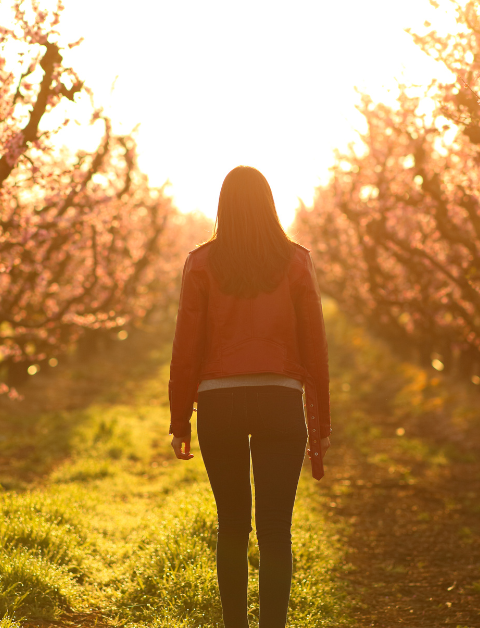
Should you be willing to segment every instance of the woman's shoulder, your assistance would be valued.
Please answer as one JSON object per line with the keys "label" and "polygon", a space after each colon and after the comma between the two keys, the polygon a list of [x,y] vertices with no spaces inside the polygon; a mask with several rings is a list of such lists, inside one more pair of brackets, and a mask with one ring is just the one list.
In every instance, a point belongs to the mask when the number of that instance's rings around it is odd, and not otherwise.
{"label": "woman's shoulder", "polygon": [[211,240],[210,240],[203,243],[197,244],[195,247],[195,248],[190,251],[189,250],[189,254],[193,254],[197,252],[205,249],[214,242]]}
{"label": "woman's shoulder", "polygon": [[295,246],[295,253],[292,259],[296,260],[297,264],[303,267],[308,266],[308,260],[310,257],[310,250],[304,246],[296,242],[292,242]]}
{"label": "woman's shoulder", "polygon": [[304,246],[296,242],[292,241],[295,246],[294,247],[295,252],[291,261],[289,268],[289,277],[291,282],[295,283],[302,280],[308,272],[309,264],[309,260],[311,259],[310,250]]}
{"label": "woman's shoulder", "polygon": [[210,248],[213,241],[208,241],[197,245],[188,253],[188,257],[190,260],[190,268],[201,269],[206,265],[208,252]]}
{"label": "woman's shoulder", "polygon": [[304,251],[308,253],[310,252],[310,249],[309,249],[302,245],[297,242],[293,241],[291,242],[297,247],[298,247]]}

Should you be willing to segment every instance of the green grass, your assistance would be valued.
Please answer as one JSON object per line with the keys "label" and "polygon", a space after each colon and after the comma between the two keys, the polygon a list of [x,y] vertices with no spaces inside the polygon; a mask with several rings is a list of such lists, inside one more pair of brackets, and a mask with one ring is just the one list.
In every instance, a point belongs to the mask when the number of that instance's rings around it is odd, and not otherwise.
{"label": "green grass", "polygon": [[0,619],[0,628],[20,628],[20,623],[12,619],[7,615],[4,615],[2,619]]}
{"label": "green grass", "polygon": [[[216,529],[215,504],[197,446],[193,441],[194,460],[180,462],[167,454],[168,438],[157,448],[152,446],[152,436],[168,432],[168,415],[165,408],[119,406],[110,408],[110,419],[103,408],[89,408],[89,419],[81,421],[72,458],[58,466],[44,485],[22,493],[7,491],[0,495],[1,524],[0,535],[1,613],[20,618],[58,619],[65,611],[87,613],[93,609],[114,625],[159,626],[222,626],[215,565]],[[289,618],[291,626],[346,625],[343,610],[346,595],[333,573],[341,561],[341,549],[333,539],[338,537],[322,513],[322,505],[306,468],[300,486],[293,531],[294,574]],[[258,622],[258,550],[254,533],[250,540],[250,569],[249,610],[252,627]]]}
{"label": "green grass", "polygon": [[[169,377],[163,361],[157,359],[156,370],[132,389],[132,395],[104,393],[83,408],[21,417],[24,427],[38,419],[42,426],[49,426],[48,442],[53,442],[55,429],[62,432],[61,442],[65,455],[55,457],[48,446],[48,461],[55,461],[38,480],[15,484],[15,477],[5,477],[5,485],[15,487],[0,494],[0,615],[6,615],[2,625],[15,627],[36,622],[78,617],[78,626],[91,614],[92,624],[100,618],[104,625],[168,628],[223,627],[215,561],[217,520],[214,501],[193,428],[192,450],[196,457],[186,462],[176,460],[170,447],[168,407],[163,403],[150,403]],[[342,549],[335,526],[327,518],[307,460],[297,498],[292,535],[294,570],[289,616],[289,626],[348,626],[345,589],[341,579]],[[250,537],[249,556],[250,579],[248,592],[250,625],[258,627],[258,549],[254,530]],[[43,470],[47,465],[40,450],[30,457],[31,468],[38,463]],[[26,461],[14,469],[31,474]],[[30,443],[34,438],[24,430]]]}
{"label": "green grass", "polygon": [[[18,414],[18,427],[2,445],[0,455],[11,459],[9,468],[0,468],[0,576],[0,628],[13,628],[68,617],[71,625],[124,626],[130,628],[170,628],[223,627],[215,564],[216,528],[215,505],[193,428],[192,452],[196,456],[187,462],[175,459],[168,434],[169,417],[166,393],[170,347],[166,345],[144,347],[136,364],[123,366],[120,360],[63,371],[75,387],[115,375],[114,385],[89,392],[71,408],[40,391],[37,405],[30,404]],[[371,341],[361,330],[348,324],[329,303],[325,308],[331,358],[333,446],[336,438],[352,444],[361,461],[414,483],[419,466],[434,474],[458,459],[468,461],[471,451],[423,437],[418,416],[456,430],[471,425],[468,396],[453,400],[436,381],[440,378],[410,365],[398,364],[382,345]],[[346,557],[349,522],[332,516],[332,499],[347,500],[353,491],[351,481],[326,477],[327,485],[312,480],[308,458],[300,478],[292,529],[294,566],[288,621],[288,627],[313,628],[354,625],[346,576],[352,569]],[[258,551],[254,528],[249,544],[249,615],[251,628],[258,627]],[[472,536],[463,529],[458,540],[466,544]],[[414,516],[427,523],[430,514],[422,511]],[[51,384],[45,379],[44,387],[59,387],[54,378]],[[389,572],[401,569],[391,563]],[[48,396],[50,410],[44,408]]]}

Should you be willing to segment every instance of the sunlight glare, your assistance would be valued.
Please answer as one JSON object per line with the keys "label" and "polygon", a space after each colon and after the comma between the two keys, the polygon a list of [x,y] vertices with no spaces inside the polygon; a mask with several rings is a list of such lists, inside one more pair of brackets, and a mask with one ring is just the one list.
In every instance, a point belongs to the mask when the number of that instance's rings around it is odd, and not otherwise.
{"label": "sunlight glare", "polygon": [[[312,202],[315,186],[326,179],[334,148],[345,148],[363,122],[354,106],[358,98],[353,86],[366,90],[376,99],[393,98],[397,79],[426,85],[442,68],[419,51],[403,28],[421,29],[425,19],[445,29],[452,27],[452,15],[447,5],[435,11],[426,0],[404,0],[401,4],[392,0],[346,0],[337,2],[299,1],[294,4],[262,0],[246,0],[240,4],[222,0],[157,2],[142,0],[133,3],[115,0],[66,0],[61,29],[64,42],[85,38],[81,46],[65,53],[65,58],[93,90],[97,104],[103,105],[113,121],[115,131],[125,133],[140,123],[138,132],[139,162],[154,186],[170,180],[173,198],[181,211],[199,210],[214,219],[221,184],[228,171],[241,163],[259,168],[269,180],[283,225],[288,226],[301,199],[308,205]],[[97,140],[101,130],[85,132],[84,126],[62,132],[61,140],[72,147]],[[449,80],[445,69],[442,78]]]}

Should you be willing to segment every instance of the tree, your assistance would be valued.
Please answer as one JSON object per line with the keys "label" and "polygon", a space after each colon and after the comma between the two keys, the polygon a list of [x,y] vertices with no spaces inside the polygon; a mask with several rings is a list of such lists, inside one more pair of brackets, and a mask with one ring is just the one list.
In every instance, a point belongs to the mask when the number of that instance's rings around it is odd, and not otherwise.
{"label": "tree", "polygon": [[[294,225],[311,245],[319,271],[319,282],[325,293],[333,296],[346,311],[387,339],[405,355],[416,354],[424,362],[432,363],[438,369],[453,369],[465,378],[480,369],[480,255],[479,154],[480,136],[478,100],[474,88],[474,75],[480,68],[480,31],[479,2],[472,0],[463,6],[455,0],[451,0],[456,8],[460,34],[441,37],[435,30],[412,35],[419,46],[464,79],[446,85],[434,80],[419,97],[404,85],[399,85],[398,106],[394,108],[373,101],[368,95],[362,94],[358,108],[365,118],[367,130],[360,135],[365,150],[360,151],[352,144],[344,155],[337,152],[330,183],[317,191],[312,210],[301,206]],[[424,106],[427,98],[432,105],[431,113]]]}
{"label": "tree", "polygon": [[[41,10],[39,1],[31,0],[27,10],[25,2],[18,1],[13,4],[14,28],[0,30],[0,46],[19,62],[8,64],[5,56],[0,57],[0,237],[2,249],[0,273],[0,362],[7,377],[0,390],[15,397],[16,391],[7,387],[22,381],[30,364],[39,363],[66,351],[86,330],[115,329],[143,320],[151,310],[172,298],[181,268],[180,258],[192,245],[178,234],[179,216],[164,188],[149,187],[148,178],[138,168],[134,135],[120,136],[112,134],[110,120],[98,109],[93,109],[90,123],[104,126],[103,138],[95,152],[55,150],[54,133],[42,129],[42,123],[62,100],[68,99],[74,107],[78,96],[90,93],[73,70],[64,66],[57,27],[62,7],[60,1],[54,11]],[[177,227],[177,238],[168,232]]]}

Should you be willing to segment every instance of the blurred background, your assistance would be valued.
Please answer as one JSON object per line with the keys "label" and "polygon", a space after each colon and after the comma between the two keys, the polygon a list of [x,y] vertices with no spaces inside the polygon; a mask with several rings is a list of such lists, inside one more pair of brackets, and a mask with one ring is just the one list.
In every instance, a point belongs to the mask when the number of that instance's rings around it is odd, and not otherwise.
{"label": "blurred background", "polygon": [[[0,628],[12,628],[26,617],[27,625],[114,626],[220,626],[221,617],[214,579],[214,515],[204,469],[197,461],[174,468],[169,444],[168,371],[184,261],[188,252],[211,236],[221,184],[229,170],[241,164],[257,167],[270,182],[280,221],[291,237],[311,251],[323,300],[331,364],[332,423],[337,431],[320,492],[302,481],[299,491],[298,560],[292,597],[292,620],[303,626],[396,626],[411,618],[414,626],[477,627],[480,610],[479,461],[480,393],[480,2],[476,0],[364,0],[275,2],[267,0],[223,1],[3,0],[0,5],[0,488]],[[177,518],[177,503],[187,502],[195,484],[195,518]],[[253,545],[249,557],[254,587],[259,558]],[[158,606],[166,592],[179,603],[178,617],[171,605]],[[254,626],[259,610],[252,588],[251,617]],[[173,531],[177,525],[185,545],[177,546]],[[320,525],[328,541],[315,536]]]}
{"label": "blurred background", "polygon": [[387,2],[300,2],[294,7],[272,3],[177,2],[98,3],[82,2],[2,3],[2,156],[1,184],[7,246],[2,261],[2,361],[9,385],[26,370],[19,363],[48,360],[87,330],[120,328],[135,320],[145,320],[152,306],[173,293],[184,253],[210,236],[222,180],[239,163],[258,167],[270,181],[282,225],[311,251],[318,266],[320,287],[358,321],[372,326],[400,350],[444,369],[456,369],[477,386],[479,381],[479,221],[476,187],[478,130],[476,2],[406,1],[400,6]]}

